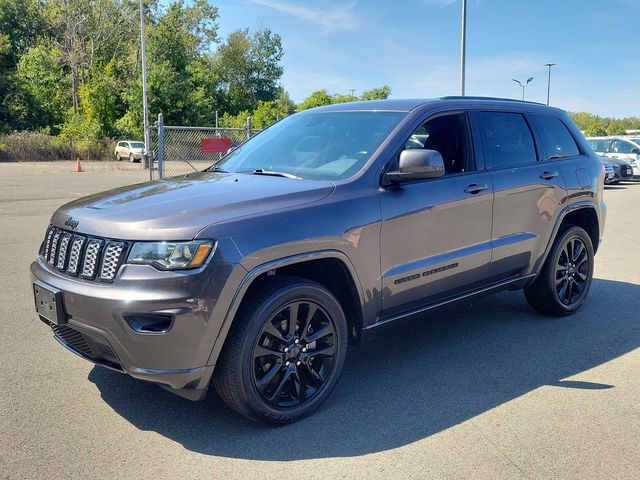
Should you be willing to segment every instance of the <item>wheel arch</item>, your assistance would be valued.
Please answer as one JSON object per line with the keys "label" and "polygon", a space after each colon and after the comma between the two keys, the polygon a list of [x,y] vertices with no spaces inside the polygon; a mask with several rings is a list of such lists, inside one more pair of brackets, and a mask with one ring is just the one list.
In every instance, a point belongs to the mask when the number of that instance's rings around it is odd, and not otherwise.
{"label": "wheel arch", "polygon": [[551,235],[543,255],[538,261],[534,270],[537,276],[540,272],[562,227],[566,225],[574,225],[582,227],[588,233],[593,245],[594,253],[597,251],[600,240],[600,221],[596,207],[592,202],[579,202],[565,207],[558,216]]}
{"label": "wheel arch", "polygon": [[[253,291],[268,281],[271,276],[286,274],[314,281],[324,286],[337,298],[343,309],[348,323],[350,343],[357,343],[361,337],[363,318],[363,309],[364,295],[354,267],[346,255],[338,250],[325,250],[321,251],[310,252],[267,262],[252,269],[244,276],[235,293],[212,349],[207,365],[215,365],[237,315],[242,303],[248,299]],[[348,281],[348,288],[338,288],[343,285],[342,281]]]}

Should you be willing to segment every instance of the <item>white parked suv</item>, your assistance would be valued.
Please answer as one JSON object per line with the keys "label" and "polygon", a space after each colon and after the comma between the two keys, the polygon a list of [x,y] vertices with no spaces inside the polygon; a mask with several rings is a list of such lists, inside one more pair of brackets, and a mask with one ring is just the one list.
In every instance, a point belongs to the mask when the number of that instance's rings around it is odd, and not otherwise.
{"label": "white parked suv", "polygon": [[633,168],[633,180],[640,180],[640,138],[636,137],[613,136],[609,137],[590,137],[586,139],[596,153],[607,157],[627,161]]}
{"label": "white parked suv", "polygon": [[126,158],[132,163],[137,161],[141,161],[144,154],[144,150],[145,146],[143,142],[126,140],[117,142],[114,153],[116,158],[116,160],[120,161]]}

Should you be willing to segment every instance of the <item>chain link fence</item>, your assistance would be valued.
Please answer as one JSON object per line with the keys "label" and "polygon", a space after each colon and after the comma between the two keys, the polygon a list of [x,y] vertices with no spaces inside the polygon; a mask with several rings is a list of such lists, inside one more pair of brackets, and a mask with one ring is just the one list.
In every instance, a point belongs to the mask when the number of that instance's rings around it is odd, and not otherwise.
{"label": "chain link fence", "polygon": [[203,170],[220,160],[228,150],[241,144],[259,131],[251,128],[251,123],[249,117],[244,128],[193,127],[185,126],[164,126],[162,115],[159,115],[157,124],[150,128],[150,151],[152,159],[150,173],[152,179],[163,178],[181,175]]}

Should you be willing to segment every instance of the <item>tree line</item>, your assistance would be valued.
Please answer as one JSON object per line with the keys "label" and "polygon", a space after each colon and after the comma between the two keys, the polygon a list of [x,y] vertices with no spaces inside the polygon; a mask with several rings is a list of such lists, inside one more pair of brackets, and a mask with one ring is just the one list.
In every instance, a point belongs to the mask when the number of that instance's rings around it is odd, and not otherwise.
{"label": "tree line", "polygon": [[[93,145],[100,139],[125,137],[142,138],[142,96],[139,0],[0,0],[0,134],[24,131],[37,132],[75,143],[76,149]],[[281,37],[266,27],[253,31],[241,28],[220,39],[218,9],[206,0],[173,0],[167,3],[159,0],[145,0],[146,47],[148,71],[148,99],[151,121],[162,111],[166,125],[212,125],[219,111],[221,126],[241,127],[250,115],[254,127],[263,128],[298,109],[346,100],[347,96],[331,95],[327,91],[316,92],[299,105],[295,105],[281,84],[283,50]],[[390,92],[388,87],[366,91],[361,98],[386,98]]]}
{"label": "tree line", "polygon": [[[48,137],[56,139],[55,146],[63,151],[71,145],[73,150],[106,149],[109,139],[128,137],[142,139],[142,92],[138,0],[0,0],[0,134],[15,132],[37,132],[16,137],[25,144],[41,142],[45,150]],[[281,37],[268,28],[235,30],[224,38],[219,37],[219,10],[206,0],[145,0],[145,14],[150,121],[162,111],[166,125],[213,125],[218,111],[220,126],[242,127],[249,115],[255,128],[262,128],[296,111],[339,102],[387,98],[392,93],[388,86],[371,89],[355,96],[318,90],[296,105],[281,84],[283,50]],[[620,134],[626,129],[640,129],[640,118],[617,120],[578,112],[572,116],[587,135]],[[0,154],[8,141],[5,135],[0,140]]]}

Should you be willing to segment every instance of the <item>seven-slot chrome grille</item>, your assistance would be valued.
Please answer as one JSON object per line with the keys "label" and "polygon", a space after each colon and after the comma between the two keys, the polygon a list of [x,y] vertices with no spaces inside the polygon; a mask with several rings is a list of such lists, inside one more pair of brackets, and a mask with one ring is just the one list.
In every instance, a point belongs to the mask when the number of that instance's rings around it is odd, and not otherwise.
{"label": "seven-slot chrome grille", "polygon": [[51,225],[48,229],[41,247],[40,254],[47,263],[62,272],[90,280],[113,281],[126,256],[128,244],[121,241],[92,237],[67,231]]}

